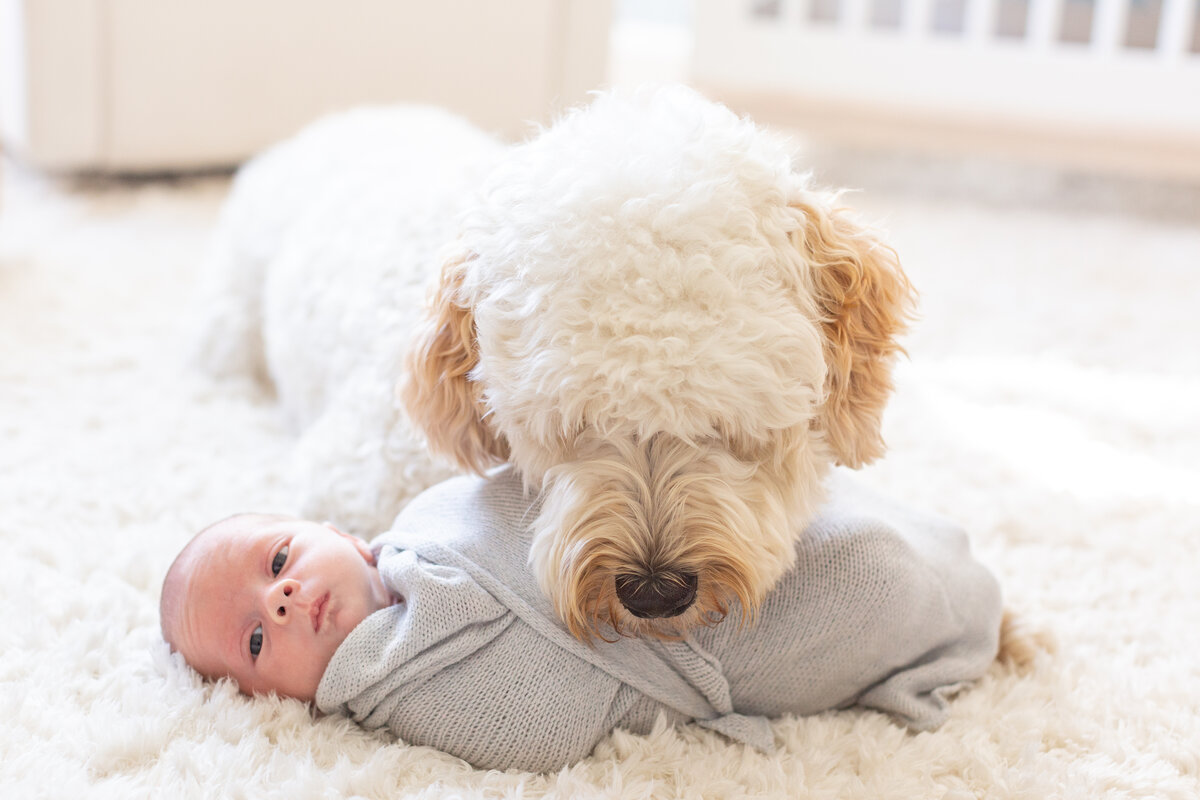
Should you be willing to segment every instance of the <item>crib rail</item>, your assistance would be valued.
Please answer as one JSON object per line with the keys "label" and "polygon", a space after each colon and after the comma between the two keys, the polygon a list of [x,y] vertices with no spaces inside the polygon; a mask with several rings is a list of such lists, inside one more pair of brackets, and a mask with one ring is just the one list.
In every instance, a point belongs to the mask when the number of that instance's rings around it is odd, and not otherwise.
{"label": "crib rail", "polygon": [[747,91],[868,109],[894,119],[944,120],[985,129],[989,127],[1052,130],[1061,135],[1101,136],[1130,146],[1169,147],[1200,156],[1200,0],[741,0],[697,0],[693,76],[698,84],[727,91]]}

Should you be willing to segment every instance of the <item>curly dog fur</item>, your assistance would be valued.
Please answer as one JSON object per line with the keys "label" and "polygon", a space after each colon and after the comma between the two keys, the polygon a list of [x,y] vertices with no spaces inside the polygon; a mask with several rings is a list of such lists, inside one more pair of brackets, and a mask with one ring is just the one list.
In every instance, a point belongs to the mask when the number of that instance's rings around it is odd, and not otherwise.
{"label": "curly dog fur", "polygon": [[584,639],[622,634],[670,637],[737,611],[748,620],[771,585],[792,563],[794,542],[822,497],[822,479],[834,463],[858,467],[882,455],[881,415],[892,388],[890,370],[915,297],[894,253],[839,205],[837,193],[818,192],[794,168],[786,143],[686,88],[602,96],[501,158],[466,211],[456,249],[445,263],[426,319],[409,354],[403,397],[410,416],[436,451],[475,472],[511,459],[543,497],[530,559],[538,579],[573,634]]}

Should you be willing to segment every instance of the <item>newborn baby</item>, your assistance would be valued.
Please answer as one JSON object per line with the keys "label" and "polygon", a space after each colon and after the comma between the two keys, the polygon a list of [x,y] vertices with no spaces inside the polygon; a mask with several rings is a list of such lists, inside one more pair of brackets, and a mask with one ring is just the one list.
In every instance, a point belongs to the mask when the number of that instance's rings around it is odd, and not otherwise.
{"label": "newborn baby", "polygon": [[370,729],[385,726],[406,742],[440,748],[481,768],[551,771],[586,756],[614,727],[647,734],[660,714],[673,723],[695,722],[739,742],[770,751],[774,743],[766,717],[810,713],[858,705],[889,713],[914,730],[934,728],[946,717],[946,694],[982,675],[997,653],[1002,608],[997,582],[970,554],[966,534],[945,521],[891,503],[836,475],[826,505],[797,544],[797,563],[769,594],[755,620],[742,624],[740,608],[729,609],[729,619],[672,642],[629,638],[580,642],[562,626],[527,565],[530,522],[540,502],[527,496],[516,473],[504,467],[487,478],[455,478],[420,495],[371,546],[330,526],[284,516],[242,514],[203,529],[181,552],[164,580],[160,614],[164,638],[197,670],[208,678],[232,677],[245,694],[273,692],[311,702],[323,713],[344,713]]}

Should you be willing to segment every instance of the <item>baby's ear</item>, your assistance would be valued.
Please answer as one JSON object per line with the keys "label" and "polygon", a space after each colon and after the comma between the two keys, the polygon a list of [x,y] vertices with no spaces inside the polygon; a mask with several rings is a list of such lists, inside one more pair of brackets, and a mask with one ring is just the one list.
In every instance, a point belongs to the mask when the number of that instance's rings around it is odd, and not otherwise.
{"label": "baby's ear", "polygon": [[343,532],[331,523],[327,521],[323,523],[326,528],[350,541],[368,564],[375,565],[375,558],[373,552],[367,543],[358,537]]}

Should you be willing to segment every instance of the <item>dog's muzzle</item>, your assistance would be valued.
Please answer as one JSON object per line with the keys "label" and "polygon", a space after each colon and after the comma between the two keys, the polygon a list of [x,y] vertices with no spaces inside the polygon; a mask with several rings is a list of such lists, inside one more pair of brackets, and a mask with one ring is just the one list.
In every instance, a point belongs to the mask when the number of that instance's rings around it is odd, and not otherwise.
{"label": "dog's muzzle", "polygon": [[634,616],[645,619],[668,618],[677,616],[685,612],[695,601],[698,582],[695,573],[658,572],[647,575],[627,573],[618,575],[615,579],[616,594],[622,605]]}

